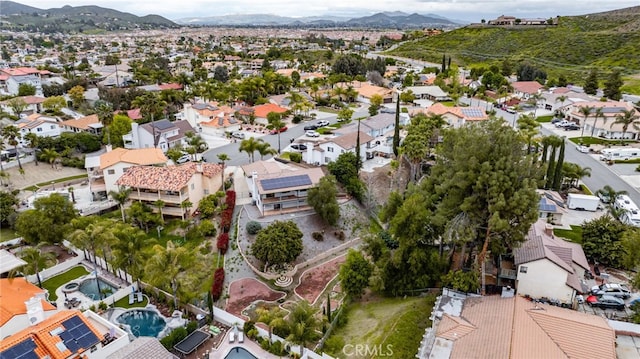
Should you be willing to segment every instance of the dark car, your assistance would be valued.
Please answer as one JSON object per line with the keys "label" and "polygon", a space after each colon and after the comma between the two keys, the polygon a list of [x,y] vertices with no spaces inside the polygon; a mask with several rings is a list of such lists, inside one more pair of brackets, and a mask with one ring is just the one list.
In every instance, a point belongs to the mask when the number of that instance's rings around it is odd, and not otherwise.
{"label": "dark car", "polygon": [[579,125],[572,124],[564,126],[564,130],[567,131],[575,130],[579,130],[582,128]]}
{"label": "dark car", "polygon": [[290,147],[293,149],[303,151],[307,149],[307,146],[303,144],[292,144]]}
{"label": "dark car", "polygon": [[304,126],[304,129],[305,131],[310,130],[315,130],[319,128],[319,127],[321,127],[316,124],[314,124],[310,125]]}
{"label": "dark car", "polygon": [[588,304],[594,307],[598,307],[604,309],[611,309],[622,310],[625,308],[625,304],[623,300],[609,295],[602,295],[598,297],[597,296],[597,300]]}

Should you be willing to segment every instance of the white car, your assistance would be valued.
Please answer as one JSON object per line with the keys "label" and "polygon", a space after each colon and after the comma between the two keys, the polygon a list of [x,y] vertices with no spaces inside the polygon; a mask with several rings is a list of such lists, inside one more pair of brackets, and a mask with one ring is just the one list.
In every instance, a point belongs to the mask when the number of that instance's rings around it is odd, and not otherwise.
{"label": "white car", "polygon": [[237,139],[243,139],[245,138],[245,134],[241,132],[237,131],[231,134],[231,136]]}
{"label": "white car", "polygon": [[322,127],[327,126],[331,123],[330,122],[326,120],[322,120],[318,122],[318,126]]}
{"label": "white car", "polygon": [[579,145],[578,147],[577,145],[577,150],[582,153],[588,153],[590,152],[589,147],[583,145]]}
{"label": "white car", "polygon": [[310,130],[305,132],[305,136],[310,137],[319,137],[319,133],[315,131]]}
{"label": "white car", "polygon": [[191,160],[191,156],[187,154],[183,154],[177,161],[177,164],[180,164],[188,162]]}

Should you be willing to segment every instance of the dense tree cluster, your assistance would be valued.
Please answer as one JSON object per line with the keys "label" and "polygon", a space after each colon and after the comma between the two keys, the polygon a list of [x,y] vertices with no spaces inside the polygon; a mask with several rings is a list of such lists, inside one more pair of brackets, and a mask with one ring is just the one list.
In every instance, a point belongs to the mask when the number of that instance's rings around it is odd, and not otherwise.
{"label": "dense tree cluster", "polygon": [[330,225],[335,225],[339,219],[340,213],[340,209],[337,200],[337,185],[335,177],[331,175],[321,177],[319,184],[315,187],[309,189],[307,200],[308,204],[313,207],[316,212],[324,220]]}
{"label": "dense tree cluster", "polygon": [[303,234],[294,222],[290,221],[276,221],[258,232],[255,242],[251,245],[251,253],[267,267],[274,265],[278,265],[292,262],[299,256],[303,248],[302,240]]}

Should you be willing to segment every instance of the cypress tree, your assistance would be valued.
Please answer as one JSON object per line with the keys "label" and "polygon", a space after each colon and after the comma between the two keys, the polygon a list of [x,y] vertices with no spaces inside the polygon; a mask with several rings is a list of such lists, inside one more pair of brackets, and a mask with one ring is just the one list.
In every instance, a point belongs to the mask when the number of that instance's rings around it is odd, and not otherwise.
{"label": "cypress tree", "polygon": [[448,65],[447,67],[450,71],[451,65],[451,57],[449,55],[448,61]]}
{"label": "cypress tree", "polygon": [[441,73],[445,73],[446,69],[446,56],[444,53],[443,55],[441,67]]}
{"label": "cypress tree", "polygon": [[564,138],[563,138],[558,158],[556,165],[554,177],[553,186],[552,188],[557,191],[560,191],[562,183],[563,175],[563,163],[564,159],[565,145]]}
{"label": "cypress tree", "polygon": [[328,322],[331,323],[331,308],[330,297],[330,293],[327,293],[327,300],[326,313]]}
{"label": "cypress tree", "polygon": [[551,156],[550,156],[546,175],[546,179],[547,179],[545,187],[546,189],[552,188],[553,182],[554,184],[554,180],[553,176],[555,172],[555,166],[556,148],[557,148],[555,144],[552,144]]}
{"label": "cypress tree", "polygon": [[398,151],[400,140],[399,134],[400,128],[400,123],[399,119],[400,115],[400,94],[398,93],[396,106],[395,121],[394,131],[393,142],[393,152],[397,159],[399,153]]}
{"label": "cypress tree", "polygon": [[360,169],[362,165],[362,161],[360,155],[360,124],[361,120],[359,118],[358,120],[357,135],[355,153],[357,158],[356,163],[356,174],[358,174]]}

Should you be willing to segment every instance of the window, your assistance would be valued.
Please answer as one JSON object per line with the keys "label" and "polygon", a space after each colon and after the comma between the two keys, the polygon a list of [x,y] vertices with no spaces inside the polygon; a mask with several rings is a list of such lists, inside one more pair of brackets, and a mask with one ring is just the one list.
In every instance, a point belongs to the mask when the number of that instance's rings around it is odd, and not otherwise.
{"label": "window", "polygon": [[126,173],[128,169],[128,166],[127,168],[123,168],[122,171],[124,173]]}
{"label": "window", "polygon": [[110,169],[106,172],[110,175],[114,175],[115,174],[115,170],[114,169]]}
{"label": "window", "polygon": [[190,187],[191,187],[191,190],[194,190],[195,188],[195,184],[192,183]]}
{"label": "window", "polygon": [[207,189],[205,189],[204,192],[205,195],[209,195],[209,190]]}
{"label": "window", "polygon": [[41,128],[37,128],[37,132],[41,132],[44,130]]}
{"label": "window", "polygon": [[333,147],[327,147],[327,151],[330,152],[334,152],[334,151]]}
{"label": "window", "polygon": [[50,128],[50,129],[54,130],[55,129],[55,125],[51,125]]}
{"label": "window", "polygon": [[527,273],[528,267],[526,266],[520,266],[519,272],[522,273]]}

